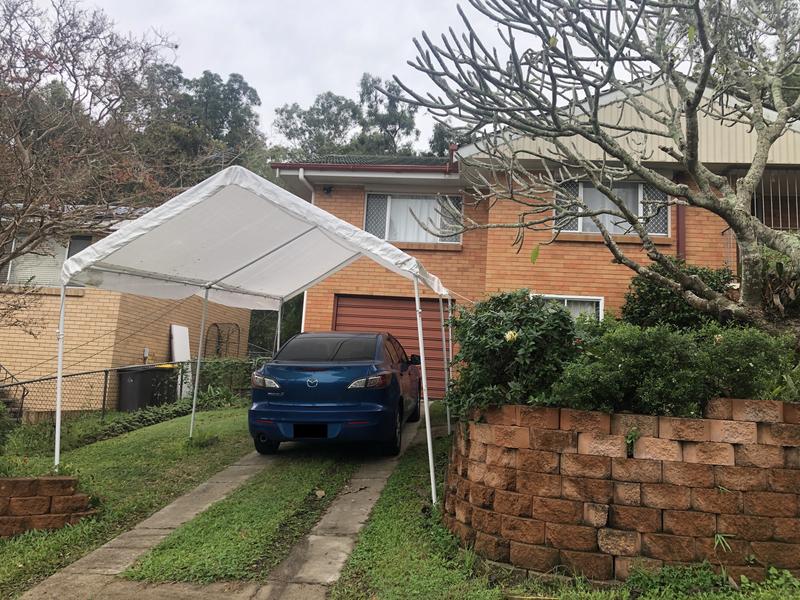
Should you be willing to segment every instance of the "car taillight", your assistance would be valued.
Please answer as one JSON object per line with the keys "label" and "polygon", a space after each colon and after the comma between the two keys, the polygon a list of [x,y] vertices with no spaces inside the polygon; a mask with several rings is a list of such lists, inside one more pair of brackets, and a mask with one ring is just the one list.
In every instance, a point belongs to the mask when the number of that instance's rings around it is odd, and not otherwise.
{"label": "car taillight", "polygon": [[253,372],[251,376],[251,384],[253,388],[275,389],[279,389],[280,385],[276,381],[257,372]]}
{"label": "car taillight", "polygon": [[391,384],[392,378],[392,372],[383,372],[353,381],[348,387],[348,389],[357,389],[364,388],[375,389],[386,388]]}

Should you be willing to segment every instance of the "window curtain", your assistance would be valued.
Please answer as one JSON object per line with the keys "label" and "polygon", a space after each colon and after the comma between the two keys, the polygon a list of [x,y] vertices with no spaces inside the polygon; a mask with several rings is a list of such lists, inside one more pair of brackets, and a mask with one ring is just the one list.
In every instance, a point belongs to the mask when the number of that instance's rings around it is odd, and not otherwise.
{"label": "window curtain", "polygon": [[[588,183],[583,183],[583,199],[588,211],[610,210],[619,211],[617,206],[601,192]],[[614,192],[624,203],[633,214],[638,215],[639,197],[639,183],[619,183],[614,186]],[[614,215],[604,214],[597,217],[607,230],[612,234],[625,234],[629,228],[627,222]],[[599,232],[599,229],[590,218],[586,217],[583,221],[583,232]]]}
{"label": "window curtain", "polygon": [[426,197],[398,196],[392,195],[390,205],[389,229],[387,239],[391,241],[434,243],[439,241],[438,237],[424,230],[420,225],[421,223],[433,230],[438,230],[440,219],[437,209],[439,204],[435,198]]}

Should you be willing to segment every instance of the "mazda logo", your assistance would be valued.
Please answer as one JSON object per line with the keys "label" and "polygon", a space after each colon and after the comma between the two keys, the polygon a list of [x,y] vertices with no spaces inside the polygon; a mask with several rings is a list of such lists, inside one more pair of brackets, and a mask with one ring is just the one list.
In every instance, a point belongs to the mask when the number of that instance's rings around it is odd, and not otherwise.
{"label": "mazda logo", "polygon": [[312,378],[307,379],[306,383],[307,387],[312,388],[313,388],[317,387],[318,383],[319,383],[317,379],[312,377]]}

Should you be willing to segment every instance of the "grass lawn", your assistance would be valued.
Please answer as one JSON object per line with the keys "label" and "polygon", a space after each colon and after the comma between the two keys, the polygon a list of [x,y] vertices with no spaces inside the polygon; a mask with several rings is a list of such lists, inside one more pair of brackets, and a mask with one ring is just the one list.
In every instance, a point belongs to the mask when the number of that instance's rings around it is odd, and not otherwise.
{"label": "grass lawn", "polygon": [[[776,574],[764,585],[748,585],[736,590],[705,566],[693,568],[668,568],[654,575],[638,573],[625,585],[613,590],[597,590],[582,580],[563,578],[559,581],[532,579],[521,582],[510,577],[508,573],[486,567],[472,552],[459,549],[454,537],[442,526],[437,511],[430,506],[425,444],[417,444],[406,453],[388,482],[339,580],[332,589],[329,598],[339,600],[451,599],[455,600],[546,599],[573,600],[669,600],[687,598],[702,600],[777,600],[800,599],[800,581],[786,572]],[[435,441],[435,453],[440,482],[446,464],[449,439],[440,439]]]}
{"label": "grass lawn", "polygon": [[[297,448],[282,450],[275,465],[229,496],[174,532],[126,573],[129,578],[151,582],[182,581],[201,583],[224,580],[262,580],[286,556],[293,545],[308,532],[345,484],[358,465],[355,453],[333,448],[322,451],[314,447],[305,449]],[[316,494],[319,489],[326,493],[321,498]]]}
{"label": "grass lawn", "polygon": [[[0,540],[0,597],[12,597],[124,531],[251,450],[252,442],[247,431],[246,410],[237,408],[202,413],[198,413],[198,429],[205,439],[216,435],[218,442],[206,448],[187,444],[188,417],[178,418],[67,452],[63,454],[63,472],[78,475],[81,489],[97,498],[101,512],[97,517],[54,532],[31,532],[12,538]],[[27,475],[48,473],[52,465],[49,456],[11,462],[14,474]]]}

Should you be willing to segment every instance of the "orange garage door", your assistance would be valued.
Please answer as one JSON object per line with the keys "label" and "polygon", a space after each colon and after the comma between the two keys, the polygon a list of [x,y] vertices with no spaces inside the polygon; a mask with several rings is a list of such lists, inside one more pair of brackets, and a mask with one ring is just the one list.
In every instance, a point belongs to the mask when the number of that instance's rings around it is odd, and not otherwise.
{"label": "orange garage door", "polygon": [[[353,332],[389,332],[399,340],[408,354],[419,353],[415,306],[413,298],[396,298],[390,297],[337,295],[335,300],[334,323],[334,330]],[[423,328],[428,376],[429,396],[436,399],[443,398],[445,389],[444,374],[444,359],[442,347],[439,304],[437,300],[428,300],[422,299]],[[445,302],[445,318],[447,308]]]}

